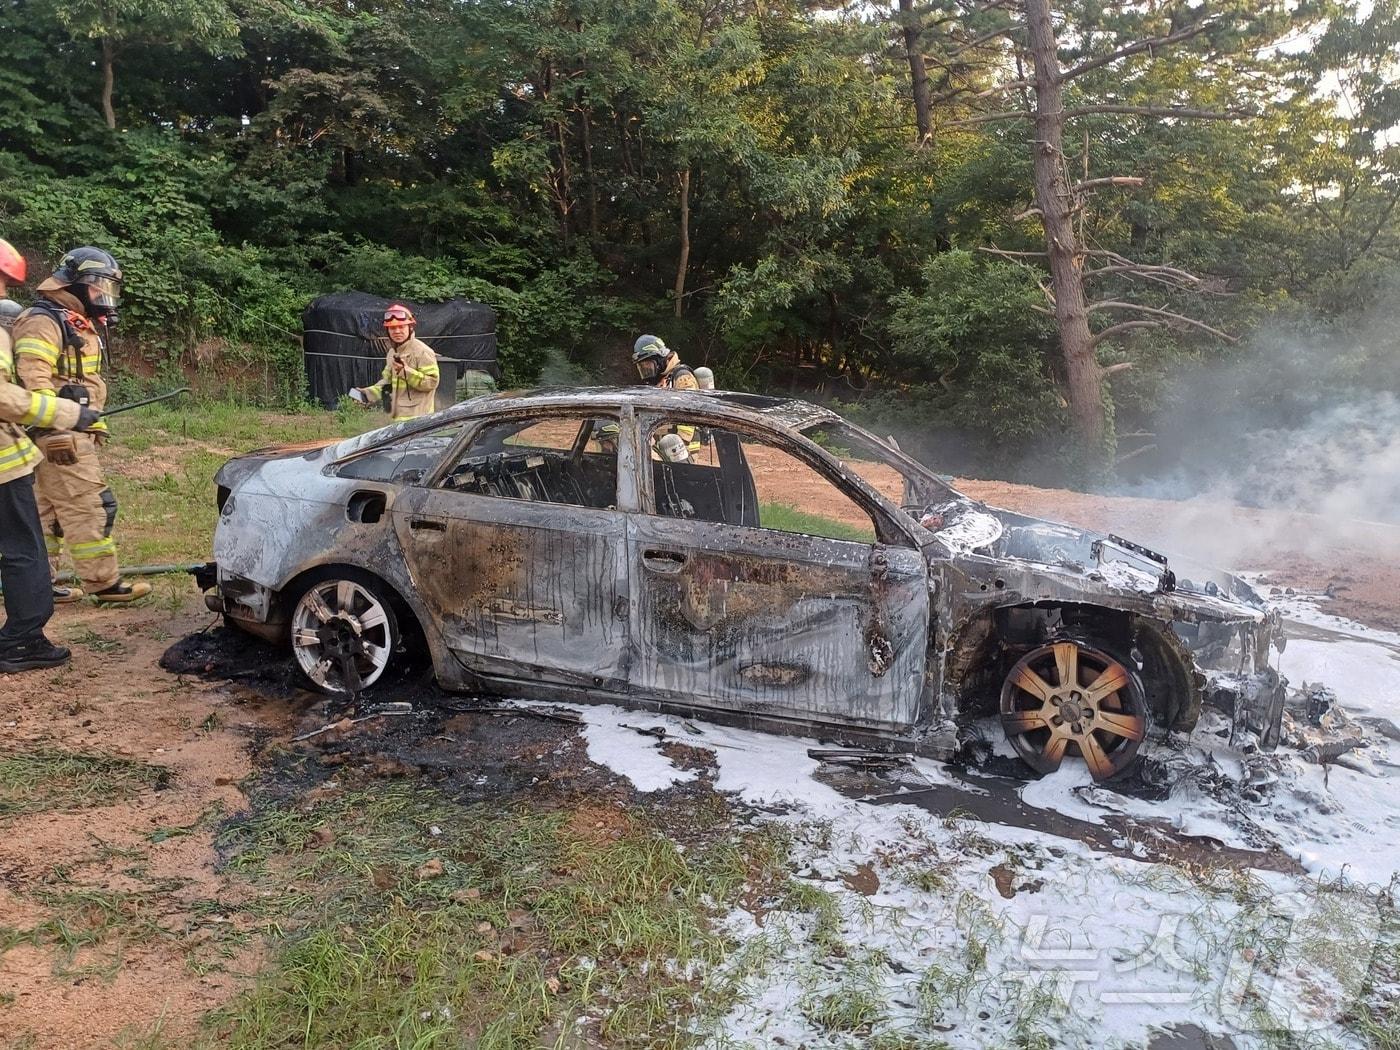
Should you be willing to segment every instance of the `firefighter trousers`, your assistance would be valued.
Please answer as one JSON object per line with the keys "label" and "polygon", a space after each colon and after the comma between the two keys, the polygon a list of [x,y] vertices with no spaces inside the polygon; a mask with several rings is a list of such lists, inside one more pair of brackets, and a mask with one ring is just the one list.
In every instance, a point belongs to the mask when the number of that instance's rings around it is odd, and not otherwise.
{"label": "firefighter trousers", "polygon": [[119,578],[117,552],[112,532],[117,510],[115,497],[106,485],[93,438],[85,433],[75,433],[77,463],[61,465],[45,460],[36,469],[36,496],[54,579],[60,574],[60,553],[66,548],[84,590],[90,594],[116,584]]}
{"label": "firefighter trousers", "polygon": [[43,639],[43,629],[53,614],[54,606],[49,567],[45,559],[43,533],[36,505],[34,479],[31,474],[0,484],[0,575],[6,619],[0,630],[0,657],[6,650]]}

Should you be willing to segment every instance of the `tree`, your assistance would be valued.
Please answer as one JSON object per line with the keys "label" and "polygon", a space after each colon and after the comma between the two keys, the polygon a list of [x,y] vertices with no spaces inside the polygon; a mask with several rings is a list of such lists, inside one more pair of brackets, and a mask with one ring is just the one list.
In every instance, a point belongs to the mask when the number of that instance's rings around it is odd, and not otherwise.
{"label": "tree", "polygon": [[[1000,41],[998,81],[991,89],[969,90],[954,82],[945,99],[971,102],[973,113],[953,117],[944,127],[954,129],[1011,122],[1031,130],[1024,140],[1033,160],[1033,204],[1016,218],[1037,218],[1044,246],[1033,251],[990,249],[1013,259],[1043,258],[1050,277],[1045,293],[1059,330],[1059,372],[1076,431],[1091,460],[1104,461],[1114,448],[1103,381],[1132,366],[1126,361],[1104,366],[1097,352],[1103,344],[1137,330],[1167,326],[1188,328],[1229,339],[1216,327],[1158,303],[1143,302],[1138,294],[1089,294],[1087,286],[1110,276],[1148,287],[1182,290],[1198,287],[1202,280],[1182,267],[1138,263],[1119,251],[1092,247],[1083,236],[1083,216],[1094,193],[1107,189],[1143,187],[1150,175],[1091,173],[1092,144],[1086,130],[1079,177],[1072,175],[1066,130],[1084,120],[1109,115],[1143,125],[1210,120],[1245,120],[1257,114],[1278,86],[1277,72],[1285,63],[1243,59],[1292,24],[1279,9],[1220,8],[1213,11],[1175,2],[1134,9],[1064,4],[1058,16],[1047,0],[1024,0],[1019,10],[996,1],[970,9],[968,17],[1002,17],[1002,22],[976,38],[980,42]],[[1186,62],[1198,76],[1155,76],[1168,61]],[[978,101],[990,96],[1016,100],[1015,108],[988,109]],[[1187,51],[1186,59],[1171,59],[1174,51]],[[1095,315],[1109,319],[1095,330]]]}
{"label": "tree", "polygon": [[63,0],[56,8],[57,18],[76,38],[96,39],[100,47],[100,65],[102,73],[101,108],[107,128],[116,130],[117,122],[114,101],[116,63],[123,51],[132,44],[141,43],[177,48],[192,47],[211,54],[218,54],[238,47],[236,18],[223,0]]}
{"label": "tree", "polygon": [[[1400,238],[1394,222],[1400,202],[1400,142],[1395,135],[1400,119],[1400,0],[1377,0],[1363,14],[1357,4],[1349,4],[1336,14],[1302,59],[1311,75],[1304,83],[1294,109],[1305,115],[1288,129],[1296,162],[1293,168],[1297,195],[1317,227],[1313,238],[1317,254],[1338,270],[1347,271],[1360,261],[1377,256],[1400,259]],[[1328,97],[1314,98],[1315,83],[1334,83]]]}

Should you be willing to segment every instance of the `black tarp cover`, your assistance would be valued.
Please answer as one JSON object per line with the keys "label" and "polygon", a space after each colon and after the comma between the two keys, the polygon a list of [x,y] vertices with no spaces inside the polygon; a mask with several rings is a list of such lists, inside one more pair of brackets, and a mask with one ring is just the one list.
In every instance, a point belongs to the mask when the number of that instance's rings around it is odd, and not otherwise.
{"label": "black tarp cover", "polygon": [[420,304],[405,300],[394,300],[359,292],[340,292],[313,299],[303,314],[303,346],[305,367],[311,396],[331,408],[352,387],[371,385],[381,377],[387,344],[382,323],[383,311],[390,302],[403,302],[412,310],[417,321],[416,335],[439,355],[443,381],[438,391],[437,406],[444,407],[455,399],[455,381],[466,369],[476,369],[497,376],[495,311],[487,305],[459,299],[437,304]]}

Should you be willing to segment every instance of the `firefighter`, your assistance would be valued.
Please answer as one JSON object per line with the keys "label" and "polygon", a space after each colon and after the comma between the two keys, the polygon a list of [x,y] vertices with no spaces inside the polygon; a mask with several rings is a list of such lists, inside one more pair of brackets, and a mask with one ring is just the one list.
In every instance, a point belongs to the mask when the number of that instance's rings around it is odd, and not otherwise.
{"label": "firefighter", "polygon": [[[657,387],[681,390],[699,390],[700,386],[694,371],[680,361],[678,354],[667,347],[661,339],[653,335],[642,335],[634,343],[632,359],[642,380]],[[700,451],[702,444],[694,426],[678,425],[674,430],[684,440],[687,453],[692,454]]]}
{"label": "firefighter", "polygon": [[97,411],[48,394],[31,392],[13,383],[13,361],[10,329],[19,307],[7,298],[9,283],[22,283],[26,275],[25,259],[7,242],[0,239],[0,576],[6,619],[0,630],[0,674],[61,665],[69,660],[70,650],[52,643],[43,633],[54,609],[50,570],[45,552],[44,534],[35,498],[33,471],[40,454],[22,428],[26,426],[56,427],[86,430],[99,420]]}
{"label": "firefighter", "polygon": [[654,386],[682,390],[699,390],[700,386],[692,369],[681,363],[678,354],[667,347],[660,338],[652,335],[642,335],[635,341],[632,359],[642,380]]}
{"label": "firefighter", "polygon": [[389,392],[389,413],[394,421],[418,418],[434,411],[435,392],[440,378],[436,355],[432,349],[415,337],[417,319],[404,304],[395,303],[386,308],[383,319],[385,331],[390,344],[381,378],[378,382],[368,387],[358,388],[365,397],[365,405],[381,399],[386,386]]}
{"label": "firefighter", "polygon": [[[107,330],[120,303],[122,280],[121,268],[109,253],[94,247],[79,247],[65,254],[53,274],[38,286],[35,302],[16,321],[13,335],[16,369],[20,380],[30,392],[82,402],[100,412],[106,402],[106,386],[101,376]],[[121,577],[112,531],[117,512],[116,498],[106,484],[97,452],[108,436],[105,422],[97,421],[88,433],[42,431],[34,438],[45,458],[36,470],[36,495],[54,575],[58,574],[59,556],[66,545],[82,587],[54,587],[55,601],[75,602],[88,594],[101,603],[128,603],[150,592],[150,584],[144,581],[128,582]]]}

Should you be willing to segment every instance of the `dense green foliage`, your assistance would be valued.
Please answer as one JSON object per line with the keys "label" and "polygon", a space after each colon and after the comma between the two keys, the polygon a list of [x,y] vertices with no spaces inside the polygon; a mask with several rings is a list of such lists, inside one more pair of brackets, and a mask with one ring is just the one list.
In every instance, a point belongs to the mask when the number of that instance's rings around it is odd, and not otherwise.
{"label": "dense green foliage", "polygon": [[[1018,108],[1008,50],[979,40],[1009,9],[935,1],[906,13],[813,0],[700,4],[687,0],[379,0],[351,5],[328,0],[9,0],[0,9],[6,60],[0,68],[0,231],[42,267],[75,242],[113,249],[129,275],[119,354],[143,373],[192,373],[204,389],[276,403],[300,396],[299,311],[313,295],[343,287],[428,300],[462,294],[498,307],[506,380],[521,384],[568,373],[626,380],[625,349],[638,331],[655,331],[734,385],[856,400],[865,418],[900,423],[938,447],[951,469],[1064,471],[1068,428],[1037,261],[981,251],[1038,252],[1045,242],[1029,206],[1032,138],[1026,122],[969,121],[988,108]],[[1221,27],[1181,45],[1111,63],[1074,82],[1068,104],[1158,104],[1249,111],[1248,118],[1196,121],[1101,113],[1070,122],[1065,159],[1075,177],[1130,176],[1142,182],[1091,195],[1077,217],[1086,246],[1201,276],[1192,295],[1123,278],[1112,292],[1191,315],[1244,340],[1234,345],[1188,326],[1130,332],[1099,347],[1103,363],[1132,362],[1108,386],[1120,433],[1154,428],[1186,368],[1268,352],[1258,333],[1288,332],[1331,343],[1388,298],[1400,269],[1397,0],[1379,0],[1362,16],[1344,5],[1221,7]],[[1181,1],[1138,9],[1076,3],[1057,5],[1064,64],[1107,53],[1132,37],[1174,31],[1208,10]],[[917,25],[932,89],[932,134],[917,136],[903,26]],[[1346,385],[1368,370],[1349,362],[1315,380]],[[1378,361],[1397,349],[1384,338],[1367,345]]]}

